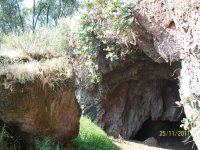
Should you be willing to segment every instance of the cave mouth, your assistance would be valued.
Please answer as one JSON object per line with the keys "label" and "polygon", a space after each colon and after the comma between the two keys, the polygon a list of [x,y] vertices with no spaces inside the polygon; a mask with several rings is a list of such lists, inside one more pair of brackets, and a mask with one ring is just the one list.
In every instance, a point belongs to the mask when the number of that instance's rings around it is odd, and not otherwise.
{"label": "cave mouth", "polygon": [[19,127],[16,125],[11,123],[7,123],[3,122],[0,118],[0,144],[3,144],[0,146],[4,146],[4,150],[7,146],[7,148],[12,150],[14,149],[19,150],[23,150],[32,149],[30,148],[34,147],[34,140],[31,138],[33,138],[31,134],[21,131]]}
{"label": "cave mouth", "polygon": [[[153,121],[150,116],[146,121],[145,121],[140,129],[137,133],[136,135],[131,137],[130,140],[140,141],[144,141],[149,138],[152,137],[153,137],[157,140],[160,147],[173,149],[176,150],[180,150],[178,149],[185,150],[197,150],[197,148],[193,141],[187,144],[183,142],[190,136],[190,134],[190,133],[179,126],[182,124],[181,121],[185,116],[184,114],[183,117],[178,121],[174,122],[159,120]],[[191,137],[189,139],[189,141],[192,141]]]}

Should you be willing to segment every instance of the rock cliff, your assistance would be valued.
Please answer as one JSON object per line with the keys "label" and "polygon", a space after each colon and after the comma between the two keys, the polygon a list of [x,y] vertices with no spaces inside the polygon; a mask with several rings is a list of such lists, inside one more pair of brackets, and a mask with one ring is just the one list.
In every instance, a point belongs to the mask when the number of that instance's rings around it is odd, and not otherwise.
{"label": "rock cliff", "polygon": [[[138,0],[135,6],[132,10],[136,23],[133,29],[136,41],[134,49],[138,50],[128,56],[125,60],[121,60],[116,64],[105,59],[104,51],[99,53],[98,62],[99,67],[102,73],[102,81],[98,84],[90,83],[90,78],[87,71],[83,71],[86,67],[75,64],[75,68],[79,79],[78,82],[79,86],[76,92],[78,99],[85,114],[89,115],[94,120],[111,135],[118,136],[119,133],[125,138],[132,136],[139,130],[143,122],[150,116],[153,120],[159,119],[164,120],[175,121],[180,119],[181,112],[180,108],[175,107],[175,101],[184,100],[194,94],[198,97],[200,93],[199,88],[200,66],[199,57],[200,29],[199,31],[200,21],[200,3],[196,0],[191,1],[171,0],[147,0],[149,1]],[[193,137],[196,144],[200,149],[199,133],[199,110],[191,108],[185,103],[184,110],[187,118],[193,115],[196,119],[196,125],[191,131]],[[78,58],[80,63],[82,59]]]}

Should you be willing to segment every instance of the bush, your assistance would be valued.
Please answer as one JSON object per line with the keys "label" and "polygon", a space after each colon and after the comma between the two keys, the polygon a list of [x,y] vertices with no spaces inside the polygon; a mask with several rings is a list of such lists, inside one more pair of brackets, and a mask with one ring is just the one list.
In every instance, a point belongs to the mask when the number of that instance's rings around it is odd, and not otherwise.
{"label": "bush", "polygon": [[[5,75],[8,80],[13,81],[18,81],[23,83],[28,81],[32,81],[37,78],[42,79],[49,75],[50,73],[55,75],[59,74],[63,76],[62,80],[69,79],[73,76],[73,69],[67,58],[68,46],[69,37],[68,36],[69,30],[66,21],[63,19],[61,19],[57,27],[53,28],[42,28],[33,32],[35,33],[30,32],[26,32],[19,36],[12,34],[3,37],[3,42],[1,46],[0,53],[0,76]],[[59,79],[55,77],[54,81]]]}
{"label": "bush", "polygon": [[48,27],[44,27],[37,30],[33,33],[34,32],[26,32],[18,36],[14,34],[5,35],[2,39],[1,50],[12,50],[19,51],[24,54],[34,55],[51,56],[61,56],[65,55],[68,49],[68,44],[69,32],[68,28],[69,28],[65,20],[66,19],[60,19],[57,27],[53,28]]}
{"label": "bush", "polygon": [[89,66],[89,70],[95,82],[100,80],[99,75],[100,70],[98,70],[98,61],[97,63],[98,53],[102,50],[106,52],[106,57],[112,61],[117,61],[121,57],[132,51],[132,46],[136,45],[134,35],[132,31],[134,24],[134,19],[130,9],[134,4],[130,3],[128,4],[124,2],[124,0],[93,0],[83,3],[84,7],[81,12],[80,19],[78,20],[76,36],[77,42],[77,53],[87,58],[87,62],[85,63]]}
{"label": "bush", "polygon": [[17,150],[19,147],[19,142],[18,144],[17,139],[14,138],[8,131],[8,127],[4,124],[5,125],[0,125],[0,150]]}

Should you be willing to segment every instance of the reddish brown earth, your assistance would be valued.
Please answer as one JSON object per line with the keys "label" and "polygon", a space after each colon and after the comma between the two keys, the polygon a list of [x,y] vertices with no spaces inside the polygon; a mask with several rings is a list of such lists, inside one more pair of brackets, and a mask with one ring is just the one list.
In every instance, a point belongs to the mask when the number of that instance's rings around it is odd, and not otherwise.
{"label": "reddish brown earth", "polygon": [[[17,64],[17,61],[15,67],[12,63],[6,65],[11,68],[7,68],[7,72],[3,72],[0,76],[0,119],[5,123],[11,124],[17,126],[21,131],[31,134],[29,135],[36,134],[44,138],[49,137],[54,140],[62,143],[66,143],[70,140],[76,138],[79,132],[79,120],[81,115],[81,111],[79,105],[75,96],[75,79],[72,66],[68,62],[66,66],[67,59],[61,58],[57,58],[62,68],[59,70],[59,66],[56,65],[56,61],[49,62],[52,68],[41,71],[37,74],[37,72],[32,72],[36,74],[30,74],[30,70],[35,68],[24,67],[24,71],[22,68],[16,68],[16,72],[11,69],[20,66],[23,67],[29,62]],[[45,63],[44,59],[39,64]],[[34,77],[31,81],[28,77]],[[27,79],[23,80],[25,76]],[[1,68],[4,64],[1,64]]]}

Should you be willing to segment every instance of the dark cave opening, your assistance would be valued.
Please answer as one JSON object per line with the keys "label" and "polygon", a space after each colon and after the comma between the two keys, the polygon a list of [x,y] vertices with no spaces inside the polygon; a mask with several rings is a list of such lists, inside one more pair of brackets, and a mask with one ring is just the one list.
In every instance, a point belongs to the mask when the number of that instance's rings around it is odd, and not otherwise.
{"label": "dark cave opening", "polygon": [[146,121],[145,121],[140,129],[135,136],[130,138],[131,140],[142,141],[143,141],[151,137],[154,137],[158,142],[160,147],[173,149],[174,150],[197,150],[197,148],[194,142],[191,142],[187,144],[185,142],[186,139],[189,139],[189,141],[192,141],[192,137],[190,135],[189,131],[186,131],[182,128],[180,127],[181,123],[182,125],[181,120],[186,116],[182,115],[184,116],[178,121],[174,122],[159,120],[153,121],[150,116]]}
{"label": "dark cave opening", "polygon": [[[181,120],[186,117],[184,113],[184,112],[183,108],[179,107],[175,104],[176,101],[180,101],[179,90],[178,81],[176,80],[165,80],[163,81],[164,85],[162,89],[161,87],[161,95],[163,102],[163,111],[161,117],[160,116],[158,120],[153,119],[152,121],[152,117],[147,118],[143,123],[139,131],[133,136],[131,136],[130,140],[140,141],[143,142],[149,138],[153,137],[157,140],[159,148],[160,147],[175,150],[197,150],[197,148],[191,136],[189,131],[185,131],[184,129],[179,126],[183,123],[181,123]],[[191,141],[193,142],[188,142]]]}
{"label": "dark cave opening", "polygon": [[0,140],[0,144],[3,144],[0,146],[4,146],[4,148],[8,147],[9,149],[24,150],[30,149],[34,147],[34,143],[33,136],[31,134],[21,131],[19,127],[16,125],[10,123],[6,123],[1,120],[0,121],[0,136],[1,134]]}

